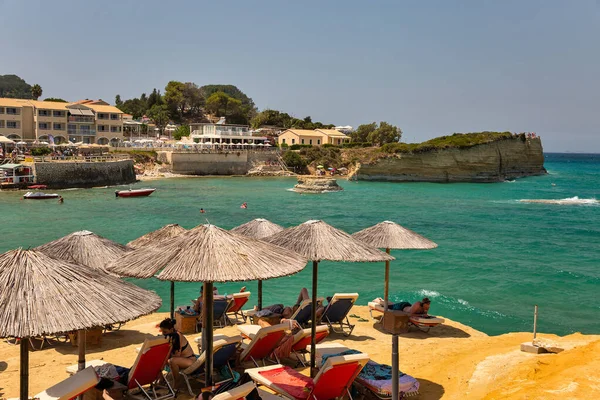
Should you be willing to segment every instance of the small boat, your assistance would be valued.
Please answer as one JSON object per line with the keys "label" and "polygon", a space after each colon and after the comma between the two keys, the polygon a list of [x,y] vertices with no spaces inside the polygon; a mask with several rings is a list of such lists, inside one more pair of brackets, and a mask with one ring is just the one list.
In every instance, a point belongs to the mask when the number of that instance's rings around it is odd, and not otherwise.
{"label": "small boat", "polygon": [[147,188],[145,189],[131,189],[127,190],[115,191],[116,198],[117,197],[137,197],[148,196],[152,194],[156,189],[154,188]]}
{"label": "small boat", "polygon": [[46,189],[47,187],[47,185],[37,184],[35,185],[31,185],[26,188],[30,189]]}
{"label": "small boat", "polygon": [[49,194],[41,192],[28,192],[22,197],[25,199],[32,199],[36,200],[49,199],[55,199],[59,198],[59,194]]}

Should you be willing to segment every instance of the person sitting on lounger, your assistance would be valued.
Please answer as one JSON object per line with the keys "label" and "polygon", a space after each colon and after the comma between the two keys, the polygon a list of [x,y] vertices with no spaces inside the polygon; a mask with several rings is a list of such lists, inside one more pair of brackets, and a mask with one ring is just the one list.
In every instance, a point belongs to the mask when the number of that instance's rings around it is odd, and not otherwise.
{"label": "person sitting on lounger", "polygon": [[159,325],[161,332],[166,338],[170,340],[172,345],[171,356],[168,363],[172,373],[175,387],[176,387],[179,376],[179,370],[186,368],[193,364],[197,359],[192,349],[184,335],[177,331],[175,328],[176,321],[170,318],[166,318]]}
{"label": "person sitting on lounger", "polygon": [[[257,317],[260,317],[274,319],[289,319],[294,313],[298,308],[303,301],[310,299],[309,293],[306,288],[302,288],[300,292],[295,305],[291,307],[286,307],[282,304],[276,304],[264,307],[257,313]],[[319,304],[316,310],[317,321],[319,320],[324,311],[324,308],[322,304]]]}
{"label": "person sitting on lounger", "polygon": [[[419,301],[413,304],[404,301],[397,303],[388,303],[388,309],[393,310],[400,310],[412,315],[427,315],[430,307],[431,300],[426,297]],[[377,299],[381,305],[383,303],[383,299]]]}

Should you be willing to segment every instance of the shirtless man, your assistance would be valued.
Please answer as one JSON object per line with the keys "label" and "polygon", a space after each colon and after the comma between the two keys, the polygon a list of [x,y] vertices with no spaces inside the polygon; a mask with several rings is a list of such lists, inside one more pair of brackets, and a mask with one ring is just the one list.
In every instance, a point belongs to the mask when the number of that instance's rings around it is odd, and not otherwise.
{"label": "shirtless man", "polygon": [[[388,304],[388,308],[391,310],[401,310],[409,314],[414,315],[427,315],[430,307],[431,300],[426,297],[419,301],[412,304],[408,302],[401,302],[393,304]],[[380,301],[383,303],[383,300]]]}

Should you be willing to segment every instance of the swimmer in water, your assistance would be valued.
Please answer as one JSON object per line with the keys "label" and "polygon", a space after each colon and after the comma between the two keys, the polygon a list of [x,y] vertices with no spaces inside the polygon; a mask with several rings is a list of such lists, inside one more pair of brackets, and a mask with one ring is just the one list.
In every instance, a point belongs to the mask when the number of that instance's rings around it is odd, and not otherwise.
{"label": "swimmer in water", "polygon": [[245,201],[240,207],[240,208],[245,209],[247,209],[247,204]]}
{"label": "swimmer in water", "polygon": [[59,204],[63,204],[64,202],[64,198],[61,196],[59,196],[58,202]]}
{"label": "swimmer in water", "polygon": [[200,210],[200,213],[205,213],[205,211],[202,207]]}

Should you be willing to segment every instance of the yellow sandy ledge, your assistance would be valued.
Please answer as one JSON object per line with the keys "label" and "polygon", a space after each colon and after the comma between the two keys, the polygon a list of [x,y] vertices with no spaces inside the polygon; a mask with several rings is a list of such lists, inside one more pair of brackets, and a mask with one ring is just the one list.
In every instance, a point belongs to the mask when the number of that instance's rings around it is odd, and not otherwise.
{"label": "yellow sandy ledge", "polygon": [[[531,333],[512,333],[491,337],[462,324],[446,319],[446,324],[426,333],[414,331],[400,337],[400,370],[417,378],[421,385],[419,399],[600,399],[600,335],[583,335],[578,333],[563,337],[546,334],[539,335],[565,349],[561,354],[536,355],[520,352],[520,343],[531,340]],[[104,335],[102,345],[88,348],[88,359],[102,359],[117,365],[131,366],[136,356],[135,348],[139,346],[146,337],[157,334],[156,324],[167,314],[153,314],[128,323],[119,331]],[[59,345],[30,353],[30,393],[35,394],[67,377],[65,367],[77,362],[76,348],[68,344]],[[373,360],[389,364],[391,360],[391,336],[381,333],[370,319],[369,322],[358,322],[353,334],[349,339],[335,334],[328,339],[342,342],[347,346],[367,353]],[[0,346],[0,397],[17,397],[19,388],[19,347],[2,342]],[[353,312],[369,320],[367,307],[354,307]],[[238,332],[234,326],[216,331],[225,334]],[[179,399],[190,399],[186,392],[182,390]],[[186,336],[191,343],[198,334]]]}

